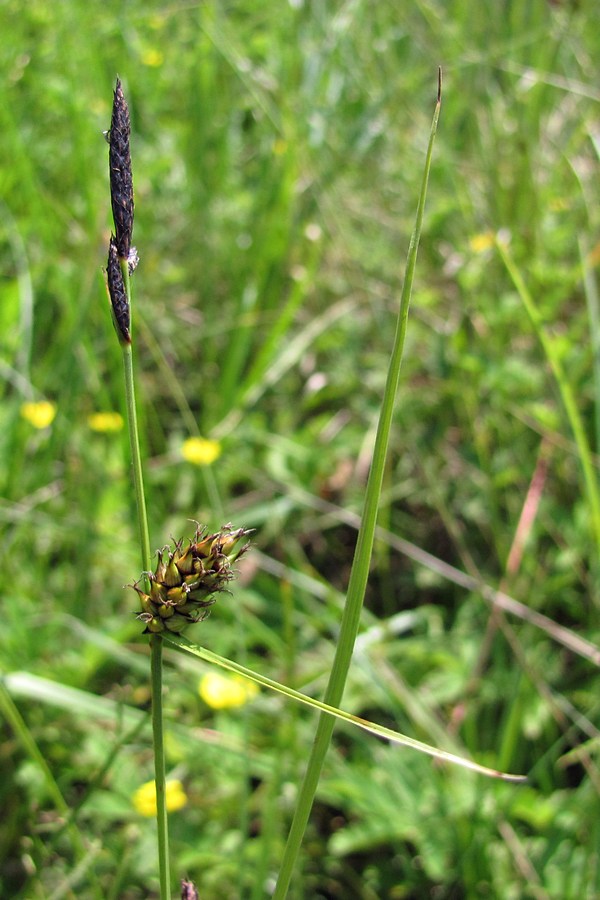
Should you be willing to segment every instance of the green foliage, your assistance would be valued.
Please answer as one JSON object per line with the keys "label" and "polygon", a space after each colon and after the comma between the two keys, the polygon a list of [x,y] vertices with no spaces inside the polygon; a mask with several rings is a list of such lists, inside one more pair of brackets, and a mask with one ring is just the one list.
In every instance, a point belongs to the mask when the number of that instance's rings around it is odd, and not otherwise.
{"label": "green foliage", "polygon": [[[0,12],[0,197],[0,375],[0,505],[4,572],[0,660],[22,727],[3,704],[0,860],[0,895],[142,898],[156,890],[155,827],[133,807],[133,790],[152,777],[145,640],[139,637],[134,593],[121,589],[141,572],[126,433],[91,430],[91,413],[123,412],[121,362],[102,278],[110,221],[106,144],[114,79],[119,73],[130,103],[139,267],[133,279],[136,365],[152,548],[189,533],[194,518],[214,530],[229,521],[258,530],[233,593],[193,635],[199,644],[321,698],[333,653],[350,566],[435,95],[437,64],[444,67],[445,85],[380,522],[362,629],[343,705],[350,711],[490,765],[530,775],[528,787],[491,783],[337,726],[292,896],[373,898],[482,896],[576,898],[597,894],[597,665],[559,643],[555,625],[598,643],[598,550],[580,448],[547,352],[550,346],[574,398],[597,477],[597,290],[599,199],[596,63],[600,53],[595,4],[562,2],[274,3],[207,2],[197,5],[5,3]],[[197,695],[202,670],[166,654],[167,767],[183,781],[189,805],[171,816],[174,875],[196,879],[202,897],[264,897],[273,887],[316,717],[265,693],[242,709],[215,711]],[[548,619],[546,627],[493,611],[481,591],[467,590],[397,539],[507,593]],[[184,461],[183,441],[198,436],[221,441],[221,457],[204,469]],[[537,326],[493,241],[499,235],[538,312]],[[25,401],[55,403],[52,424],[36,429],[21,413]],[[65,825],[52,786],[25,738],[34,740],[72,814]],[[524,507],[533,513],[523,533],[516,531]]]}

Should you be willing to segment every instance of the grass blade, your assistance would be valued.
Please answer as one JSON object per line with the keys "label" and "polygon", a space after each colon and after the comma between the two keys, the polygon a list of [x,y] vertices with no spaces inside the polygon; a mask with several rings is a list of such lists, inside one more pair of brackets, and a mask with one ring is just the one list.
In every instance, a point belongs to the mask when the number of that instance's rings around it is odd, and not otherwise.
{"label": "grass blade", "polygon": [[556,380],[577,448],[592,519],[592,529],[597,549],[600,549],[600,492],[590,446],[572,388],[567,378],[558,352],[552,339],[545,330],[541,314],[518,269],[505,243],[496,239],[496,246],[501,259],[524,306],[548,360],[553,374]]}
{"label": "grass blade", "polygon": [[[334,661],[324,699],[326,706],[339,707],[346,681],[359,624],[371,557],[389,439],[406,333],[410,300],[422,225],[428,180],[441,103],[441,69],[438,76],[438,95],[431,127],[414,229],[411,237],[392,353],[387,378],[366,492],[361,526],[349,581],[348,589]],[[330,742],[335,719],[323,712],[320,717],[315,738],[284,853],[273,900],[283,900],[287,893],[314,799],[323,764]]]}
{"label": "grass blade", "polygon": [[506,773],[480,765],[468,759],[430,745],[388,728],[369,721],[310,697],[232,661],[224,658],[206,649],[193,644],[183,636],[171,633],[164,637],[166,644],[171,644],[181,651],[216,665],[250,680],[263,687],[281,694],[288,698],[301,703],[323,713],[331,720],[337,719],[350,723],[375,736],[386,739],[393,743],[415,749],[441,761],[448,762],[468,769],[477,773],[507,781],[518,782],[525,780],[525,776]]}

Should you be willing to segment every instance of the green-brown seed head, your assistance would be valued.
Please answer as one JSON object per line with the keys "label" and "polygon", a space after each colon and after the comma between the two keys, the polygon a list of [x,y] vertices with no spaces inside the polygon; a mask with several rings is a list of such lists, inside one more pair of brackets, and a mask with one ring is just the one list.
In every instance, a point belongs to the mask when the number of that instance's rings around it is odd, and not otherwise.
{"label": "green-brown seed head", "polygon": [[231,566],[249,548],[249,542],[242,542],[251,532],[244,528],[234,529],[228,523],[218,533],[210,534],[202,526],[198,526],[194,538],[187,547],[183,548],[183,540],[176,542],[172,551],[167,547],[159,551],[155,572],[149,573],[150,593],[142,592],[137,583],[133,586],[139,596],[142,609],[137,615],[146,625],[145,632],[156,633],[167,631],[180,633],[191,624],[200,621],[208,615],[208,608],[215,603],[217,593],[224,591],[235,576]]}

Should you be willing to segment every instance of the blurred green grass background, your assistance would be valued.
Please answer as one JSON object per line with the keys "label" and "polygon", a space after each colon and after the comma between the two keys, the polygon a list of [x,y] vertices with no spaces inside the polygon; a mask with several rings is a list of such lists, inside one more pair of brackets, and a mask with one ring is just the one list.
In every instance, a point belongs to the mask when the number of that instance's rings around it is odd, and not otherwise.
{"label": "blurred green grass background", "polygon": [[[494,243],[498,234],[528,288],[581,416],[597,477],[600,407],[596,278],[600,252],[598,33],[596,3],[499,0],[400,3],[347,2],[51,3],[0,4],[0,375],[0,463],[3,581],[0,657],[6,685],[24,720],[19,732],[3,700],[0,853],[0,896],[149,898],[157,892],[153,822],[136,809],[132,793],[152,776],[145,639],[140,639],[133,592],[122,590],[140,571],[126,432],[99,429],[94,413],[123,413],[120,349],[113,334],[102,275],[110,226],[106,143],[115,76],[122,78],[131,113],[136,218],[134,238],[141,260],[133,281],[135,341],[152,547],[193,532],[192,518],[215,528],[228,521],[257,530],[235,588],[191,638],[306,693],[323,694],[346,586],[435,96],[437,64],[444,68],[444,99],[431,177],[395,427],[364,621],[343,706],[355,713],[530,779],[526,787],[492,783],[337,726],[293,892],[295,898],[600,897],[597,742],[600,651],[574,652],[555,639],[554,623],[597,645],[600,595],[593,495],[547,353]],[[216,710],[197,693],[206,670],[168,656],[169,772],[183,783],[188,805],[172,815],[174,874],[197,881],[202,899],[269,896],[316,718],[264,694],[238,709]],[[471,584],[501,589],[550,621],[545,629],[492,610],[483,589],[466,590],[405,550],[424,551],[472,576]],[[44,772],[22,742],[26,732],[44,756],[90,853],[82,855],[60,823]],[[188,438],[218,441],[219,459],[199,466],[183,456]],[[26,416],[28,403],[51,402],[56,415],[46,428]]]}

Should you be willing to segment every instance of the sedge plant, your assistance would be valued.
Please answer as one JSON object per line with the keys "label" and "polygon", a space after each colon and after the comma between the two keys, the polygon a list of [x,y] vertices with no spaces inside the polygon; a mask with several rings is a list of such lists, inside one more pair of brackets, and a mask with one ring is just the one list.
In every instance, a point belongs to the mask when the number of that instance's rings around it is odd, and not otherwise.
{"label": "sedge plant", "polygon": [[[134,201],[129,142],[131,121],[120,81],[116,84],[110,131],[106,134],[109,144],[111,198],[115,232],[110,238],[106,274],[112,317],[123,355],[126,400],[143,572],[141,578],[132,585],[138,596],[141,608],[137,615],[150,639],[153,748],[154,752],[160,900],[170,898],[170,877],[162,695],[162,652],[165,641],[179,651],[221,667],[319,711],[320,718],[281,865],[274,896],[283,900],[288,890],[336,719],[349,722],[379,737],[487,775],[518,781],[522,777],[502,773],[350,714],[339,709],[358,630],[375,535],[376,523],[408,320],[408,313],[423,217],[430,166],[441,104],[441,70],[438,76],[438,90],[427,150],[414,228],[410,242],[394,340],[364,502],[363,513],[332,669],[322,703],[190,642],[182,633],[192,624],[200,622],[234,576],[233,565],[248,548],[249,529],[225,525],[212,534],[200,524],[186,546],[182,539],[158,551],[154,571],[150,565],[150,546],[135,400],[130,280],[139,260],[132,243]],[[194,896],[196,890],[190,882],[183,882],[184,897]]]}
{"label": "sedge plant", "polygon": [[[133,182],[130,149],[130,115],[120,80],[117,79],[114,95],[110,131],[108,131],[110,191],[115,234],[110,236],[106,275],[113,322],[123,356],[125,394],[142,563],[144,572],[150,571],[150,545],[135,397],[131,328],[131,295],[130,278],[137,262],[136,252],[131,246],[134,216]],[[169,896],[169,865],[162,699],[162,640],[160,634],[151,634],[151,660],[152,725],[155,769],[159,874],[161,899]]]}
{"label": "sedge plant", "polygon": [[[154,571],[150,571],[150,546],[135,396],[131,319],[131,277],[138,263],[138,256],[132,244],[134,213],[134,200],[130,145],[130,115],[121,82],[117,79],[114,95],[110,130],[106,134],[109,145],[110,192],[115,234],[110,236],[106,272],[107,285],[113,322],[123,355],[126,404],[143,571],[142,578],[133,585],[140,599],[141,609],[138,615],[150,640],[153,750],[154,754],[160,900],[171,898],[162,693],[162,666],[163,632],[181,632],[190,624],[201,620],[219,592],[224,590],[233,576],[231,565],[248,547],[248,543],[240,544],[249,532],[242,528],[235,530],[229,525],[212,534],[198,524],[193,540],[184,549],[182,540],[176,543],[173,551],[166,547],[158,552],[158,561]],[[183,887],[187,897],[192,896],[193,886],[186,882]]]}

